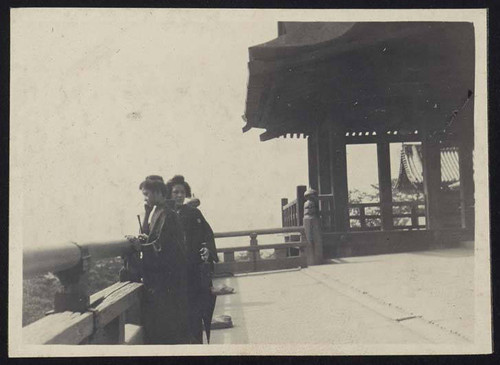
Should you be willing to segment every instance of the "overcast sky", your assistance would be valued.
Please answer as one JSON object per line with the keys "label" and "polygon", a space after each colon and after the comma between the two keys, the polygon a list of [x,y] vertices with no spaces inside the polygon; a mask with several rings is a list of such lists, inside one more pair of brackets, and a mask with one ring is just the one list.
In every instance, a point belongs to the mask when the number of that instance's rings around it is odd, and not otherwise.
{"label": "overcast sky", "polygon": [[[258,137],[263,130],[242,131],[247,79],[248,47],[277,37],[277,19],[272,17],[255,17],[252,11],[231,16],[211,13],[194,15],[188,12],[174,14],[170,11],[129,10],[100,12],[74,9],[47,12],[43,15],[27,12],[13,16],[12,25],[11,112],[11,144],[21,163],[22,196],[13,197],[23,205],[23,242],[42,245],[46,241],[104,239],[138,232],[136,214],[143,212],[143,200],[137,186],[146,175],[158,174],[167,179],[176,174],[183,174],[202,203],[200,208],[216,231],[274,227],[281,226],[280,201],[282,197],[294,198],[296,185],[307,184],[307,161],[306,140],[282,139],[260,142]],[[347,157],[357,165],[349,174],[349,187],[363,189],[377,181],[372,146]],[[393,171],[398,165],[398,150],[393,150]],[[358,178],[361,171],[366,178]]]}

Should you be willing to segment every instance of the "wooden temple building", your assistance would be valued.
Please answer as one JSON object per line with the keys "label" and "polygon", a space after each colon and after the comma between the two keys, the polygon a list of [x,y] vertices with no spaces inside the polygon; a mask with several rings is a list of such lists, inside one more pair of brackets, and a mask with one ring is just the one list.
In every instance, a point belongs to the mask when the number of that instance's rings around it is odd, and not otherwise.
{"label": "wooden temple building", "polygon": [[[328,255],[350,255],[426,248],[445,241],[473,240],[474,224],[474,191],[473,168],[474,132],[474,81],[475,61],[474,28],[470,22],[279,22],[278,37],[266,43],[249,48],[249,78],[243,132],[253,128],[262,128],[261,141],[282,137],[307,137],[309,182],[297,188],[297,197],[292,202],[282,201],[283,226],[302,225],[305,185],[318,192],[319,213],[323,235],[324,252]],[[378,167],[379,203],[350,204],[348,198],[346,147],[351,144],[376,144]],[[397,186],[391,183],[390,143],[402,143],[402,165]],[[393,190],[410,188],[420,189],[424,197],[423,201],[403,202],[393,200]],[[404,217],[410,222],[401,226],[397,224]]]}

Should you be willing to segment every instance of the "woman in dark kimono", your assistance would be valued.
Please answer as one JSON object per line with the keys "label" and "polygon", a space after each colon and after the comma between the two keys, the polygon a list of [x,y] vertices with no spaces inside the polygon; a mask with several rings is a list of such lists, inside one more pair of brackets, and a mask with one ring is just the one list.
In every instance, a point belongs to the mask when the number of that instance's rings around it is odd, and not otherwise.
{"label": "woman in dark kimono", "polygon": [[189,315],[192,343],[197,344],[203,343],[203,326],[205,330],[209,342],[211,321],[215,305],[215,296],[212,292],[212,285],[211,276],[215,262],[218,262],[213,231],[199,210],[194,207],[183,203],[186,197],[191,197],[191,188],[182,176],[176,175],[166,185],[167,197],[175,201],[175,209],[180,217],[184,231],[187,254],[187,264]]}
{"label": "woman in dark kimono", "polygon": [[163,181],[146,179],[140,186],[147,205],[156,207],[151,219],[148,235],[142,233],[137,237],[127,236],[142,253],[142,273],[145,290],[145,295],[141,312],[145,334],[145,344],[185,344],[191,342],[188,318],[187,301],[186,269],[187,265],[182,228],[178,217],[175,212],[167,207],[166,190]]}

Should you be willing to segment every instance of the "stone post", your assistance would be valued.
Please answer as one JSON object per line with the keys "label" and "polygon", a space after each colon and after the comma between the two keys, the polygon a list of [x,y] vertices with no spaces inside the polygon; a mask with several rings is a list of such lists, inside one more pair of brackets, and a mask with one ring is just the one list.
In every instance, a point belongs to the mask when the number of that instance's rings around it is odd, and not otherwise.
{"label": "stone post", "polygon": [[306,201],[304,205],[304,217],[303,221],[305,234],[308,244],[306,249],[307,261],[309,265],[319,264],[323,263],[323,249],[321,227],[318,211],[318,195],[316,191],[312,189],[308,189],[304,195]]}
{"label": "stone post", "polygon": [[84,312],[89,308],[90,304],[89,281],[90,255],[88,249],[80,246],[74,243],[80,250],[80,262],[75,266],[66,270],[60,271],[55,273],[63,287],[62,291],[55,293],[54,306],[54,312],[58,313],[59,312],[69,311],[78,312]]}

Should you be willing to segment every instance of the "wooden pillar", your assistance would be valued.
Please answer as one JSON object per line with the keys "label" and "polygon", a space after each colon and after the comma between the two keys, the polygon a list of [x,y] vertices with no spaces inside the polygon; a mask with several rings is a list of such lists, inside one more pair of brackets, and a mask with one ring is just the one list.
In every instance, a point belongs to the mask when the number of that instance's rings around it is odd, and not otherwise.
{"label": "wooden pillar", "polygon": [[[317,129],[316,133],[317,139],[316,145],[317,149],[316,155],[317,157],[317,162],[318,176],[317,180],[318,186],[318,194],[332,194],[331,171],[331,160],[330,141],[328,129],[328,125],[326,123],[322,123]],[[325,200],[319,201],[319,207],[321,223],[326,231],[330,231],[335,230],[333,212],[333,199],[329,201]]]}
{"label": "wooden pillar", "polygon": [[474,197],[475,193],[473,157],[474,145],[474,97],[471,97],[467,105],[460,113],[458,117],[457,135],[459,136],[459,164],[461,208],[461,226],[469,231],[473,236],[475,224],[475,201]]}
{"label": "wooden pillar", "polygon": [[461,214],[461,227],[473,231],[475,223],[474,204],[474,191],[473,168],[473,156],[472,143],[463,142],[459,146],[459,164],[460,186]]}
{"label": "wooden pillar", "polygon": [[308,163],[309,185],[314,190],[318,191],[318,161],[317,136],[315,132],[308,137]]}
{"label": "wooden pillar", "polygon": [[441,182],[441,174],[440,147],[439,142],[432,139],[427,138],[422,141],[423,163],[423,181],[426,206],[426,229],[439,229],[440,227],[439,201]]}
{"label": "wooden pillar", "polygon": [[380,213],[382,222],[381,226],[382,230],[393,230],[392,199],[392,186],[391,177],[390,154],[390,146],[388,142],[383,142],[381,143],[377,143],[378,178],[379,182]]}
{"label": "wooden pillar", "polygon": [[333,194],[334,222],[335,231],[343,232],[349,230],[348,203],[347,167],[346,152],[346,144],[344,134],[331,128],[329,132],[330,142],[330,147],[331,163],[330,167],[331,175],[331,190]]}
{"label": "wooden pillar", "polygon": [[331,168],[330,166],[331,162],[330,137],[329,138],[328,126],[324,123],[318,128],[317,141],[317,155],[318,177],[318,184],[319,194],[332,194]]}

